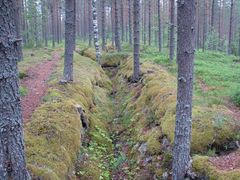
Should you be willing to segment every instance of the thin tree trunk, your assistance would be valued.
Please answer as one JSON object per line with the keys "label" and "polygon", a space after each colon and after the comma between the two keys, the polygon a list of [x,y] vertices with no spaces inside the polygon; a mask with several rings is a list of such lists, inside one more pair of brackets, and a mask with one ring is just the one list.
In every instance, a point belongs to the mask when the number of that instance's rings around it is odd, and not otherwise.
{"label": "thin tree trunk", "polygon": [[158,14],[158,44],[159,52],[162,52],[162,22],[161,17],[162,19],[161,14],[161,0],[157,0]]}
{"label": "thin tree trunk", "polygon": [[205,46],[207,35],[207,23],[208,25],[207,20],[207,4],[206,0],[204,0],[204,5],[203,3],[204,7],[204,16],[203,31],[203,42],[202,43],[203,47],[202,48],[204,53],[206,47]]}
{"label": "thin tree trunk", "polygon": [[105,0],[102,0],[101,6],[102,8],[102,50],[105,50],[106,46],[106,26],[105,28],[106,24],[106,20],[105,7]]}
{"label": "thin tree trunk", "polygon": [[89,27],[88,25],[89,40],[88,46],[91,47],[92,45],[92,1],[90,0],[88,0],[88,23]]}
{"label": "thin tree trunk", "polygon": [[129,27],[129,43],[132,47],[132,0],[128,0],[128,13]]}
{"label": "thin tree trunk", "polygon": [[147,30],[147,6],[146,1],[143,2],[144,6],[144,30],[143,35],[144,33],[143,37],[144,45],[146,45],[147,37],[146,38]]}
{"label": "thin tree trunk", "polygon": [[174,58],[175,44],[175,32],[174,34],[175,30],[175,0],[171,0],[170,8],[171,6],[170,14],[171,12],[170,19],[170,29],[169,44],[169,55],[170,63],[173,63]]}
{"label": "thin tree trunk", "polygon": [[99,35],[98,26],[97,13],[96,0],[92,0],[92,5],[93,21],[93,30],[94,38],[94,42],[96,53],[96,60],[100,65],[101,51],[100,53],[99,40]]}
{"label": "thin tree trunk", "polygon": [[121,40],[124,41],[124,7],[123,0],[121,0],[120,3],[121,9],[120,7],[121,15]]}
{"label": "thin tree trunk", "polygon": [[175,136],[174,140],[173,159],[173,180],[184,180],[186,174],[190,167],[190,149],[191,139],[192,117],[192,105],[193,83],[194,60],[195,48],[195,41],[196,21],[195,23],[196,11],[195,0],[185,0],[183,4],[180,0],[178,0],[178,17],[177,15],[178,29],[177,59],[178,67],[178,83],[177,96],[176,119]]}
{"label": "thin tree trunk", "polygon": [[133,26],[134,32],[134,70],[132,80],[134,82],[138,82],[140,77],[140,64],[139,60],[140,44],[140,0],[134,0],[133,9],[134,7],[133,14],[133,18],[134,28]]}
{"label": "thin tree trunk", "polygon": [[42,34],[45,46],[47,47],[48,46],[47,31],[47,15],[46,6],[46,2],[45,0],[41,0],[41,4],[42,18]]}
{"label": "thin tree trunk", "polygon": [[54,21],[55,23],[54,12],[54,6],[53,8],[54,4],[54,0],[52,0],[50,5],[51,11],[51,23],[52,27],[51,25],[52,35],[52,46],[54,49],[55,45],[55,26]]}
{"label": "thin tree trunk", "polygon": [[233,29],[232,31],[233,27],[233,14],[234,0],[231,0],[231,4],[230,15],[230,23],[229,27],[230,25],[229,32],[229,37],[228,41],[229,39],[228,44],[228,54],[232,54],[232,38],[233,34],[232,36],[233,31],[232,33]]}
{"label": "thin tree trunk", "polygon": [[152,0],[147,0],[149,1],[148,8],[149,8],[148,11],[148,19],[149,17],[148,22],[148,42],[149,46],[151,46],[152,34],[152,24],[151,13],[152,15],[151,8],[152,10],[151,6]]}
{"label": "thin tree trunk", "polygon": [[23,121],[20,102],[20,98],[18,77],[18,73],[17,62],[20,58],[19,50],[22,50],[19,46],[20,39],[18,39],[16,17],[16,12],[17,2],[13,0],[1,1],[0,12],[0,47],[1,51],[0,56],[0,62],[1,66],[0,71],[0,90],[1,94],[0,99],[0,179],[26,180],[30,178],[26,168],[25,154],[24,152],[23,129]]}
{"label": "thin tree trunk", "polygon": [[118,7],[119,9],[118,4],[119,0],[114,0],[115,16],[115,44],[118,52],[122,51],[121,50],[120,37],[120,29],[119,18],[119,14]]}
{"label": "thin tree trunk", "polygon": [[75,0],[65,0],[65,11],[66,16],[65,23],[65,49],[64,68],[64,81],[69,82],[73,81],[73,55],[75,40],[75,34],[74,36],[75,30],[74,31],[75,25],[75,12],[74,8],[75,10],[74,4],[75,6]]}
{"label": "thin tree trunk", "polygon": [[239,41],[238,54],[240,57],[240,26],[238,32],[239,30]]}
{"label": "thin tree trunk", "polygon": [[115,7],[114,9],[115,1],[116,0],[112,0],[111,5],[111,24],[112,32],[111,30],[112,36],[112,45],[114,48],[115,38],[115,32],[114,34],[115,26],[115,17],[114,19],[115,13],[114,11]]}

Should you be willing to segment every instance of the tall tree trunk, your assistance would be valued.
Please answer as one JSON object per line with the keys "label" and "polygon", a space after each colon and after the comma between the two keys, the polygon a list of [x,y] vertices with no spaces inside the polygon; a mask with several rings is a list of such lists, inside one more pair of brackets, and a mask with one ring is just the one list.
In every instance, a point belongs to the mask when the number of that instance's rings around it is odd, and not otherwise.
{"label": "tall tree trunk", "polygon": [[149,1],[148,4],[148,9],[149,7],[148,12],[148,19],[149,17],[148,22],[148,42],[149,46],[151,46],[152,34],[152,20],[151,13],[152,15],[151,8],[152,10],[151,6],[152,0],[147,0]]}
{"label": "tall tree trunk", "polygon": [[102,11],[102,50],[105,50],[106,46],[106,26],[105,28],[106,24],[106,20],[105,7],[105,0],[102,0],[101,5],[102,9],[101,7]]}
{"label": "tall tree trunk", "polygon": [[147,37],[147,6],[146,1],[143,1],[144,7],[144,28],[143,37],[144,45],[146,45]]}
{"label": "tall tree trunk", "polygon": [[158,44],[159,52],[162,52],[162,22],[161,17],[162,19],[161,14],[161,0],[157,0],[158,14]]}
{"label": "tall tree trunk", "polygon": [[121,0],[120,3],[121,18],[121,40],[124,41],[124,7],[123,0]]}
{"label": "tall tree trunk", "polygon": [[119,8],[118,4],[119,0],[114,0],[115,16],[115,44],[118,52],[122,51],[121,50],[120,35],[120,29],[119,16],[119,12],[118,8]]}
{"label": "tall tree trunk", "polygon": [[73,55],[75,40],[75,29],[74,31],[75,25],[75,10],[74,4],[75,6],[75,0],[65,0],[65,12],[66,16],[65,23],[65,49],[64,68],[64,81],[69,82],[73,81]]}
{"label": "tall tree trunk", "polygon": [[128,22],[129,26],[129,43],[132,47],[132,0],[128,0],[128,16],[129,24]]}
{"label": "tall tree trunk", "polygon": [[52,0],[50,3],[52,4],[50,4],[51,12],[51,23],[52,27],[51,25],[52,35],[52,46],[54,49],[55,45],[55,23],[54,8],[54,1],[56,0]]}
{"label": "tall tree trunk", "polygon": [[88,0],[88,23],[89,27],[88,25],[89,40],[88,46],[91,47],[92,45],[92,1],[90,0]]}
{"label": "tall tree trunk", "polygon": [[205,51],[206,47],[205,46],[207,35],[207,25],[208,25],[207,21],[208,23],[207,18],[207,14],[208,16],[207,11],[207,0],[204,0],[204,5],[203,3],[204,7],[204,18],[203,22],[204,20],[203,25],[203,42],[202,43],[203,47],[202,45],[203,53]]}
{"label": "tall tree trunk", "polygon": [[140,44],[140,0],[134,0],[133,9],[134,7],[133,14],[133,18],[134,28],[133,26],[134,32],[134,70],[132,80],[134,82],[138,82],[140,77],[140,64],[139,60]]}
{"label": "tall tree trunk", "polygon": [[173,159],[173,180],[184,180],[186,174],[190,167],[190,148],[191,140],[192,118],[192,104],[193,84],[193,80],[195,45],[195,31],[196,21],[195,23],[196,11],[195,0],[185,0],[183,4],[180,0],[178,0],[178,17],[177,15],[178,29],[177,59],[178,67],[178,83],[177,96],[176,119],[175,136],[174,140]]}
{"label": "tall tree trunk", "polygon": [[238,30],[239,32],[239,41],[238,54],[240,57],[240,26]]}
{"label": "tall tree trunk", "polygon": [[212,0],[212,12],[211,21],[211,25],[212,31],[214,28],[214,24],[215,26],[214,22],[215,24],[215,10],[216,4],[216,0]]}
{"label": "tall tree trunk", "polygon": [[174,58],[175,44],[175,0],[171,0],[170,7],[170,29],[169,44],[169,58],[171,63],[173,63]]}
{"label": "tall tree trunk", "polygon": [[228,54],[232,54],[232,38],[233,34],[232,36],[233,31],[232,33],[233,29],[232,31],[233,27],[233,14],[234,0],[231,0],[231,4],[230,15],[230,25],[228,26],[230,26],[229,30],[228,45]]}
{"label": "tall tree trunk", "polygon": [[47,47],[48,46],[47,31],[47,15],[46,6],[46,2],[45,0],[41,0],[41,4],[42,18],[42,34],[45,46]]}
{"label": "tall tree trunk", "polygon": [[6,180],[4,179],[23,180],[30,179],[26,167],[24,148],[23,133],[23,122],[21,110],[19,89],[18,74],[17,62],[20,58],[19,54],[20,46],[19,48],[20,41],[18,38],[16,18],[16,10],[17,5],[15,0],[8,0],[6,1],[1,1],[0,10],[0,62],[1,66],[0,71],[0,90],[1,94],[0,99],[0,179]]}
{"label": "tall tree trunk", "polygon": [[99,35],[98,26],[97,13],[96,0],[92,0],[92,5],[93,21],[93,30],[94,38],[94,42],[96,53],[96,60],[100,65],[101,51],[100,53],[99,40]]}
{"label": "tall tree trunk", "polygon": [[114,34],[115,26],[115,17],[114,19],[115,13],[114,11],[115,7],[114,9],[115,1],[116,0],[112,0],[111,5],[111,24],[112,32],[111,30],[112,38],[112,45],[114,48],[115,38],[115,32]]}

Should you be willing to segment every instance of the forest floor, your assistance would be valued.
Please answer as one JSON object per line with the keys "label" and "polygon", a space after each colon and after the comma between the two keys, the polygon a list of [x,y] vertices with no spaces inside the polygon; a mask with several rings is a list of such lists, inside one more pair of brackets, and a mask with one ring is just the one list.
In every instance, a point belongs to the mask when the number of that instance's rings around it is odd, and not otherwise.
{"label": "forest floor", "polygon": [[[122,97],[115,95],[122,90],[116,80],[116,76],[119,70],[119,67],[108,67],[103,69],[111,81],[112,85],[111,101],[113,112],[113,116],[108,130],[112,140],[114,155],[113,163],[108,166],[110,172],[111,170],[111,178],[115,180],[122,179],[128,179],[131,173],[131,168],[136,166],[131,164],[133,159],[129,159],[129,154],[131,154],[132,147],[131,136],[128,142],[128,133],[130,133],[126,128],[122,121],[123,117],[121,109],[124,101],[118,98]],[[28,122],[32,114],[42,102],[43,95],[44,97],[49,87],[47,82],[50,76],[53,72],[58,62],[61,58],[59,51],[54,51],[51,58],[45,58],[45,60],[41,60],[40,63],[36,63],[27,69],[25,69],[26,75],[21,81],[21,86],[27,89],[26,95],[22,97],[22,103],[24,122]],[[218,84],[214,85],[206,76],[204,73],[199,73],[203,76],[199,78],[196,92],[203,99],[196,99],[195,101],[197,105],[202,104],[208,104],[209,107],[216,103],[223,104],[223,99],[225,104],[229,111],[228,111],[235,121],[239,121],[240,117],[240,110],[237,106],[229,102],[227,105],[225,98],[221,98],[223,89],[218,87]],[[209,157],[208,162],[219,171],[227,172],[240,170],[240,154],[239,150],[234,149],[234,151],[224,152],[221,154],[214,153],[213,155],[206,155]],[[143,164],[153,160],[156,155],[143,157]],[[170,67],[162,66],[164,70],[175,73],[173,69],[168,69]],[[146,178],[149,172],[145,168],[143,173]],[[162,154],[157,156],[157,161],[161,161]],[[134,87],[126,87],[126,89],[137,89]],[[150,132],[151,123],[147,133]],[[139,149],[135,149],[137,152],[142,147],[140,146]],[[139,136],[144,136],[144,134],[139,134]],[[135,97],[139,98],[140,94]],[[112,165],[117,167],[109,167]],[[212,148],[207,153],[211,152]],[[222,123],[220,117],[219,121]],[[144,144],[139,144],[137,145],[145,145]],[[216,78],[218,76],[212,76]],[[126,86],[130,85],[126,83]],[[126,138],[122,138],[124,135]],[[154,63],[156,67],[156,62]]]}
{"label": "forest floor", "polygon": [[30,118],[35,109],[41,104],[42,100],[42,98],[45,94],[48,88],[47,81],[55,68],[57,63],[60,59],[60,56],[58,52],[54,52],[51,60],[44,60],[44,61],[34,66],[29,68],[26,72],[26,77],[21,80],[21,86],[26,87],[27,91],[26,95],[23,97],[21,102],[22,106],[24,122],[27,122]]}

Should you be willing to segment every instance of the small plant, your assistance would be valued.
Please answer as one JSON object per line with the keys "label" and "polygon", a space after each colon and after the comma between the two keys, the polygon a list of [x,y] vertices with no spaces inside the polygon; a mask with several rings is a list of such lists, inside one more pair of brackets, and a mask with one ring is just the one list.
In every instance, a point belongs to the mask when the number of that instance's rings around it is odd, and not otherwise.
{"label": "small plant", "polygon": [[214,157],[216,154],[216,148],[212,148],[214,149],[209,149],[207,152],[207,156]]}
{"label": "small plant", "polygon": [[21,79],[25,79],[23,78],[28,77],[28,75],[27,74],[23,72],[19,72],[19,78]]}
{"label": "small plant", "polygon": [[240,107],[240,90],[238,89],[234,91],[231,96],[232,101],[238,106]]}
{"label": "small plant", "polygon": [[28,92],[26,87],[20,86],[19,90],[20,92],[20,96],[23,97],[27,95],[27,91]]}

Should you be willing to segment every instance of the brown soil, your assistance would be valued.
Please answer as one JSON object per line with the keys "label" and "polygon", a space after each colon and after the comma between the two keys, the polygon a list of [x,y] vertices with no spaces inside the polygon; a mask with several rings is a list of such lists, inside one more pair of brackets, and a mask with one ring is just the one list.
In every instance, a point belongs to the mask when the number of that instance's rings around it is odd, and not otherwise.
{"label": "brown soil", "polygon": [[240,171],[240,150],[237,151],[232,153],[230,153],[230,154],[218,157],[214,157],[210,158],[210,161],[217,169],[225,171],[229,171],[239,169]]}
{"label": "brown soil", "polygon": [[48,84],[47,86],[47,81],[49,77],[52,73],[57,63],[60,58],[60,56],[58,53],[54,52],[53,56],[51,61],[47,60],[42,62],[43,63],[38,64],[34,67],[30,68],[27,72],[28,77],[24,78],[21,82],[21,85],[27,88],[28,91],[26,96],[23,97],[21,102],[23,114],[24,122],[27,122],[30,118],[35,109],[41,104],[42,98],[45,94],[47,90]]}

